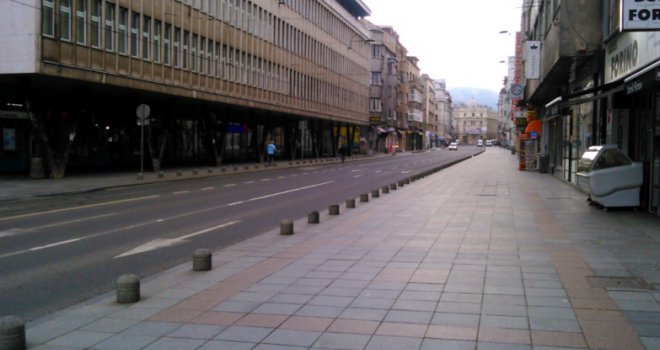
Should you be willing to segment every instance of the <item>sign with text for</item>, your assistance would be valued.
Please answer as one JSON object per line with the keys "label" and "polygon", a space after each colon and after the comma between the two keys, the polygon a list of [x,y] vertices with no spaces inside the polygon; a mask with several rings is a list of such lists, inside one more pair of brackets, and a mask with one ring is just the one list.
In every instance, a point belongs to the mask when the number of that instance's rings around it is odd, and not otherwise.
{"label": "sign with text for", "polygon": [[622,33],[607,45],[605,60],[605,72],[604,83],[608,83],[623,79],[638,70],[656,61],[660,58],[660,31],[654,32],[630,32]]}
{"label": "sign with text for", "polygon": [[660,1],[652,0],[622,0],[621,5],[621,31],[628,31],[659,30],[660,28]]}

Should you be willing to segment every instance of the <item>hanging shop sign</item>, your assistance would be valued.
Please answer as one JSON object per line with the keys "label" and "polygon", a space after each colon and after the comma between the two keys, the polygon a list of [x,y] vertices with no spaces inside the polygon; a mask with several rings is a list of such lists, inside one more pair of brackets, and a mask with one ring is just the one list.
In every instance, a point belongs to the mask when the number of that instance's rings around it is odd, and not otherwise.
{"label": "hanging shop sign", "polygon": [[540,79],[540,68],[541,46],[541,41],[525,41],[525,71],[526,79]]}
{"label": "hanging shop sign", "polygon": [[621,0],[621,31],[652,31],[660,29],[660,1],[649,0],[645,1],[639,0]]}

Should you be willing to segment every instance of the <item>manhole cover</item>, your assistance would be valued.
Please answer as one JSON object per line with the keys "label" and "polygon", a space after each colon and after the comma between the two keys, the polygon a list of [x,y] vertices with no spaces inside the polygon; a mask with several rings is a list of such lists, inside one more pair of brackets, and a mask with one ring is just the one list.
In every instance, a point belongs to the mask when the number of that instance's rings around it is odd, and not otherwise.
{"label": "manhole cover", "polygon": [[651,290],[654,288],[641,278],[633,277],[625,277],[603,276],[587,276],[587,280],[592,287],[598,287],[608,289],[638,289]]}

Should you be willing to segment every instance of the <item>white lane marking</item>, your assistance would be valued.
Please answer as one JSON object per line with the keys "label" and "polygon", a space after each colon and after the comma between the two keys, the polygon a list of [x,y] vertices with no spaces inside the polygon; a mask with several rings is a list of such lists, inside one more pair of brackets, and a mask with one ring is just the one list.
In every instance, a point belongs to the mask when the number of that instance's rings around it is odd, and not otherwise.
{"label": "white lane marking", "polygon": [[235,184],[228,184],[224,185],[224,187],[233,187],[237,185]]}
{"label": "white lane marking", "polygon": [[374,173],[381,173],[382,171],[383,170],[378,170]]}
{"label": "white lane marking", "polygon": [[358,178],[364,176],[362,175],[355,175],[354,178]]}
{"label": "white lane marking", "polygon": [[287,177],[285,176],[278,176],[277,179],[284,179]]}
{"label": "white lane marking", "polygon": [[228,206],[232,206],[239,205],[244,203],[244,201],[236,201],[238,202],[233,202],[226,205]]}
{"label": "white lane marking", "polygon": [[199,190],[203,191],[207,191],[215,189],[215,187],[204,187],[206,188],[202,188]]}
{"label": "white lane marking", "polygon": [[246,184],[251,184],[255,182],[253,181],[247,181],[242,183]]}
{"label": "white lane marking", "polygon": [[262,182],[267,182],[273,180],[270,178],[265,178],[260,180]]}
{"label": "white lane marking", "polygon": [[263,196],[252,198],[245,201],[254,201],[273,197],[278,196],[284,194],[295,192],[303,190],[317,187],[329,184],[335,182],[333,181],[327,181],[329,182],[325,182],[307,186],[302,187],[284,191]]}
{"label": "white lane marking", "polygon": [[150,196],[140,197],[121,200],[92,204],[80,206],[57,209],[47,211],[24,214],[8,217],[0,218],[0,222],[4,221],[35,216],[55,213],[83,209],[103,206],[124,203],[135,201],[157,198],[161,196],[157,195],[152,195]]}
{"label": "white lane marking", "polygon": [[402,170],[401,173],[404,174],[412,172],[408,170],[406,171],[407,170]]}
{"label": "white lane marking", "polygon": [[107,213],[109,214],[97,215],[99,216],[94,216],[78,219],[66,221],[54,223],[46,225],[31,227],[27,230],[36,230],[58,226],[74,223],[78,223],[91,220],[117,215],[117,213]]}
{"label": "white lane marking", "polygon": [[184,191],[176,191],[172,193],[176,195],[182,194],[186,194],[191,192],[187,190],[182,190]]}
{"label": "white lane marking", "polygon": [[45,249],[58,246],[67,244],[79,241],[82,239],[80,238],[74,238],[76,239],[72,239],[64,241],[54,243],[42,246],[34,247],[29,249],[29,251],[36,251]]}
{"label": "white lane marking", "polygon": [[114,259],[132,255],[137,254],[143,253],[162,248],[164,248],[178,244],[184,243],[190,238],[200,235],[232,225],[233,225],[241,221],[232,221],[223,224],[208,228],[185,235],[175,238],[161,238],[153,240],[123,253],[114,257]]}

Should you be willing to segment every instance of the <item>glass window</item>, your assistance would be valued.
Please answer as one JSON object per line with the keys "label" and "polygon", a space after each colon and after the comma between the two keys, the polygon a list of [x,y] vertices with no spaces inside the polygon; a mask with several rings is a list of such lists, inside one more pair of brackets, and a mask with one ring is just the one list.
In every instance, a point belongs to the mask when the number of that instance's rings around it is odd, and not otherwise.
{"label": "glass window", "polygon": [[91,14],[90,21],[90,38],[92,47],[97,48],[101,48],[101,24],[102,0],[92,0]]}
{"label": "glass window", "polygon": [[173,57],[174,65],[175,67],[179,67],[180,54],[181,28],[175,28],[174,35],[174,39],[173,50],[174,48]]}
{"label": "glass window", "polygon": [[54,25],[55,27],[55,22],[54,15],[55,17],[54,4],[54,0],[42,0],[42,34],[46,36],[50,36],[50,37],[54,36],[55,30]]}
{"label": "glass window", "polygon": [[107,2],[106,1],[105,22],[105,36],[104,40],[105,42],[105,49],[109,51],[114,51],[114,36],[115,30],[114,32],[115,22],[115,4]]}
{"label": "glass window", "polygon": [[68,41],[71,40],[71,0],[60,0],[60,12],[59,33],[60,39]]}
{"label": "glass window", "polygon": [[197,34],[193,34],[192,36],[191,49],[191,70],[196,72],[197,68],[197,48],[198,38]]}
{"label": "glass window", "polygon": [[76,42],[83,45],[87,43],[87,31],[86,33],[87,24],[86,20],[87,16],[87,8],[88,0],[77,0],[76,9]]}
{"label": "glass window", "polygon": [[127,54],[128,44],[128,9],[120,7],[118,28],[118,52],[123,54]]}
{"label": "glass window", "polygon": [[150,59],[150,52],[151,30],[151,18],[147,16],[143,16],[142,40],[142,59]]}
{"label": "glass window", "polygon": [[164,63],[169,65],[170,63],[170,52],[171,48],[170,44],[171,40],[171,32],[172,28],[170,24],[165,24],[165,28],[163,46],[163,57]]}
{"label": "glass window", "polygon": [[622,151],[617,148],[605,149],[597,159],[593,169],[595,170],[623,166],[632,164],[632,162]]}
{"label": "glass window", "polygon": [[183,36],[182,60],[182,65],[184,69],[188,69],[188,63],[189,57],[188,59],[189,49],[188,51],[189,43],[189,38],[190,34],[189,31],[184,31]]}
{"label": "glass window", "polygon": [[139,32],[140,18],[140,14],[132,11],[131,18],[131,27],[130,34],[131,44],[130,42],[131,48],[131,55],[134,57],[139,57]]}
{"label": "glass window", "polygon": [[153,44],[153,53],[154,61],[156,62],[160,62],[161,58],[161,25],[162,27],[161,21],[157,20],[154,20]]}

